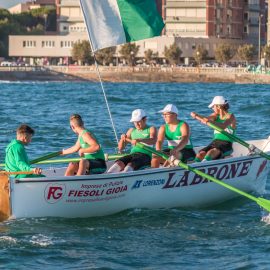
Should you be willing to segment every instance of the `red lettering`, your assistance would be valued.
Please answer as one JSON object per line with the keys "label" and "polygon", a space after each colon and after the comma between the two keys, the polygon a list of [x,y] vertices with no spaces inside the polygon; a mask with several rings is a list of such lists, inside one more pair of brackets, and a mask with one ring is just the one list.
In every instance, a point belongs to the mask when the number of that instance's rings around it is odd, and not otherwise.
{"label": "red lettering", "polygon": [[[47,199],[48,200],[52,199],[51,198],[51,197],[56,200],[60,198],[62,195],[62,187],[50,187],[48,192]],[[57,192],[58,191],[60,192]]]}

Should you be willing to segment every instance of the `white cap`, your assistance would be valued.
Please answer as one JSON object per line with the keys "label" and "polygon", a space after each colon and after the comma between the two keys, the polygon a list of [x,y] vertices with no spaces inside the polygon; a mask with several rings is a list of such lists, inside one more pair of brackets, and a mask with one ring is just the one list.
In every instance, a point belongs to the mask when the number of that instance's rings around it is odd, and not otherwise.
{"label": "white cap", "polygon": [[169,112],[174,113],[178,115],[178,110],[176,106],[172,104],[167,104],[164,108],[164,109],[159,111],[159,113],[164,113]]}
{"label": "white cap", "polygon": [[212,101],[210,105],[209,104],[208,108],[211,108],[215,105],[222,105],[227,104],[227,100],[224,100],[226,99],[222,96],[215,96]]}
{"label": "white cap", "polygon": [[141,120],[142,120],[142,118],[146,117],[146,114],[144,110],[140,109],[137,109],[132,112],[132,116],[130,120],[130,122],[137,122]]}

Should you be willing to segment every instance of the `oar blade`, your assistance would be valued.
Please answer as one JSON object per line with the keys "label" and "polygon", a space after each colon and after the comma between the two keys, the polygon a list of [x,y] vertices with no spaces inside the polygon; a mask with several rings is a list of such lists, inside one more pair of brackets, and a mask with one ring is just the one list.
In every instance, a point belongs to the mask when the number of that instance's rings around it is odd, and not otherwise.
{"label": "oar blade", "polygon": [[266,199],[259,197],[257,200],[258,205],[259,205],[263,208],[269,212],[270,212],[270,201]]}

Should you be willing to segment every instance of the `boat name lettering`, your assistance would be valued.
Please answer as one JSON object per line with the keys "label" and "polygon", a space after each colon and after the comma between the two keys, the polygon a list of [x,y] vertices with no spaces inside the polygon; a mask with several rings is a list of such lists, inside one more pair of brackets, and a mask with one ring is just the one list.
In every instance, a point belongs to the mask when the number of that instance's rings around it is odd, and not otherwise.
{"label": "boat name lettering", "polygon": [[99,190],[92,189],[94,190],[70,190],[68,194],[68,197],[91,197],[95,196],[96,197],[101,196],[107,194],[114,194],[126,191],[127,189],[127,185],[123,186],[122,186],[111,188]]}
{"label": "boat name lettering", "polygon": [[[202,172],[212,176],[220,180],[226,180],[244,176],[248,174],[253,161],[251,160],[249,161],[239,162],[235,163],[227,164],[220,167],[216,166],[207,168],[199,169]],[[162,189],[171,188],[194,185],[210,182],[207,179],[190,171],[184,171],[184,175],[182,175],[180,179],[176,179],[175,174],[177,173],[169,173],[169,175],[168,179]]]}
{"label": "boat name lettering", "polygon": [[136,180],[131,189],[140,188],[141,186],[145,187],[148,186],[163,185],[165,183],[165,179],[160,179],[156,180]]}

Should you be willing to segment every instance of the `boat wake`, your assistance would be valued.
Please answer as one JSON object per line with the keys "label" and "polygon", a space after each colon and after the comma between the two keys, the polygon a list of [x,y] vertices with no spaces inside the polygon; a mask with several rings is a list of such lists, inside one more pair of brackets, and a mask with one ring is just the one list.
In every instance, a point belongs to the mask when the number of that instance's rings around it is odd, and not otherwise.
{"label": "boat wake", "polygon": [[268,216],[263,216],[261,220],[262,221],[270,225],[270,214],[266,215]]}

